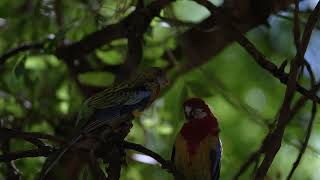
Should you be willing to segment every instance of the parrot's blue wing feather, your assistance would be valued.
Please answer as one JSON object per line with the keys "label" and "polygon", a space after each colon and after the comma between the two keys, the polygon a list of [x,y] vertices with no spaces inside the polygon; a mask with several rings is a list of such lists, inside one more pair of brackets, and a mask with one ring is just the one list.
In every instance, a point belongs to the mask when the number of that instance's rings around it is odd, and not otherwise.
{"label": "parrot's blue wing feather", "polygon": [[119,118],[120,116],[120,108],[122,107],[117,106],[119,107],[115,107],[103,109],[96,109],[94,113],[94,118],[97,120],[105,120]]}
{"label": "parrot's blue wing feather", "polygon": [[221,157],[222,149],[220,141],[218,141],[217,144],[216,148],[212,150],[211,150],[210,154],[210,158],[212,166],[212,180],[218,180],[220,175]]}
{"label": "parrot's blue wing feather", "polygon": [[145,99],[150,97],[151,96],[151,92],[146,90],[139,90],[141,91],[137,91],[133,93],[132,98],[129,98],[128,101],[127,101],[123,104],[128,105],[133,105],[137,104],[141,101]]}
{"label": "parrot's blue wing feather", "polygon": [[[152,94],[151,92],[143,89],[132,91],[134,90],[124,89],[121,91],[113,93],[110,93],[114,96],[110,96],[110,94],[105,94],[104,97],[102,93],[91,97],[87,100],[85,102],[77,117],[76,126],[78,126],[80,121],[84,121],[81,119],[85,119],[84,123],[88,117],[93,117],[91,116],[93,113],[97,121],[109,119],[113,119],[118,117],[122,114],[130,112],[136,108],[140,109],[144,109],[148,103]],[[80,128],[84,125],[82,122],[82,126],[80,123]]]}
{"label": "parrot's blue wing feather", "polygon": [[88,107],[91,107],[97,109],[103,109],[112,107],[120,105],[128,105],[135,104],[141,100],[151,95],[151,92],[144,89],[140,89],[138,88],[136,89],[122,89],[117,91],[105,92],[104,91],[93,96],[86,100],[85,103]]}

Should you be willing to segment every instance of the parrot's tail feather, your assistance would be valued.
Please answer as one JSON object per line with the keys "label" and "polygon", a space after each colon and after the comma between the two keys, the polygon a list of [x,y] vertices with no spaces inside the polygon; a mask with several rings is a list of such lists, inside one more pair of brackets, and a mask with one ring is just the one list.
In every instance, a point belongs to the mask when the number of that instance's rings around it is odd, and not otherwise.
{"label": "parrot's tail feather", "polygon": [[81,112],[79,112],[77,116],[77,118],[74,126],[77,127],[80,121],[81,116]]}
{"label": "parrot's tail feather", "polygon": [[[77,118],[75,123],[75,127],[77,127],[79,125],[80,121],[83,117],[84,112],[83,111],[83,107],[82,107],[77,115]],[[83,104],[83,106],[84,106],[84,105]]]}
{"label": "parrot's tail feather", "polygon": [[113,127],[110,124],[110,122],[105,120],[97,120],[95,121],[94,121],[87,125],[83,131],[83,133],[89,134],[91,132],[97,129],[102,127],[103,126]]}
{"label": "parrot's tail feather", "polygon": [[47,175],[51,170],[58,162],[62,157],[71,147],[72,146],[81,139],[83,135],[81,133],[80,135],[74,138],[70,141],[68,145],[59,152],[58,151],[56,155],[55,153],[53,157],[48,157],[48,158],[47,162],[43,165],[43,168],[40,175],[40,180],[44,180]]}

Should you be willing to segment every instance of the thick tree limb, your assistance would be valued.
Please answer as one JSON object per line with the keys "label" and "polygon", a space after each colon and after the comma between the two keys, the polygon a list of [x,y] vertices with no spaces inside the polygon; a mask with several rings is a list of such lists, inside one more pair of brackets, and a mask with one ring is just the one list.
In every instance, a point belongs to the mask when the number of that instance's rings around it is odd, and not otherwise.
{"label": "thick tree limb", "polygon": [[53,152],[51,147],[45,146],[44,147],[36,149],[23,151],[7,153],[2,155],[0,155],[0,162],[8,162],[19,159],[23,158],[32,157],[38,157],[42,156],[46,157],[52,153]]}
{"label": "thick tree limb", "polygon": [[24,132],[12,129],[4,128],[0,128],[0,141],[2,141],[6,139],[13,138],[30,139],[45,139],[60,143],[60,144],[64,144],[65,142],[66,141],[62,139],[52,135],[42,133],[32,132]]}

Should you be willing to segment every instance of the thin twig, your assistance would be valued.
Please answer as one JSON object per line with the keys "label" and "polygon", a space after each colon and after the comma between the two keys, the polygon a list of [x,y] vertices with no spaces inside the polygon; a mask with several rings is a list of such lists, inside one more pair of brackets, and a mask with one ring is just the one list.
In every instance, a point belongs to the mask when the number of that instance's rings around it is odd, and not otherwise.
{"label": "thin twig", "polygon": [[295,162],[294,163],[292,168],[287,178],[287,180],[291,179],[292,176],[299,164],[305,151],[306,151],[310,137],[311,135],[314,122],[317,109],[317,105],[314,101],[312,107],[312,114],[310,119],[308,125],[306,136],[304,141],[302,145],[298,156]]}
{"label": "thin twig", "polygon": [[302,38],[301,44],[302,48],[303,55],[306,51],[311,37],[312,32],[318,21],[320,16],[320,1],[319,1],[309,17],[306,24]]}
{"label": "thin twig", "polygon": [[237,172],[233,178],[233,180],[237,180],[249,167],[250,165],[259,159],[260,155],[262,152],[261,147],[259,150],[253,153],[249,156],[249,159],[248,157],[245,163],[243,163],[243,164],[240,168],[238,172]]}
{"label": "thin twig", "polygon": [[162,168],[166,169],[173,173],[177,171],[176,170],[173,164],[163,158],[158,154],[146,148],[145,147],[138,144],[133,143],[125,141],[124,144],[124,148],[134,150],[142,153],[151,157],[160,163]]}
{"label": "thin twig", "polygon": [[[303,65],[304,59],[302,58],[305,52],[300,49],[300,38],[299,27],[295,26],[294,29],[297,48],[298,53],[295,59],[291,62],[291,66],[289,75],[283,72],[279,72],[277,67],[265,58],[254,46],[249,40],[245,38],[243,34],[231,23],[231,19],[228,20],[223,25],[230,28],[235,35],[236,39],[254,58],[255,61],[265,69],[266,69],[281,80],[281,82],[286,83],[287,87],[282,107],[281,107],[277,125],[277,127],[274,131],[267,135],[261,147],[266,156],[257,171],[256,179],[262,179],[266,174],[275,156],[280,148],[284,130],[287,124],[290,120],[290,105],[293,99],[296,87],[297,87],[298,91],[305,95],[307,94],[304,88],[297,84],[297,79],[299,72],[299,68]],[[220,15],[227,19],[229,18],[220,12],[218,8],[208,1],[197,0],[195,1],[206,7],[210,12],[212,14],[218,15],[217,18],[218,20]],[[310,36],[306,35],[308,36],[304,36],[304,47],[308,44]],[[312,100],[317,100],[319,103],[319,98],[315,95],[313,95]],[[309,28],[314,24],[311,23],[307,23]],[[308,33],[306,30],[304,35]],[[252,157],[256,157],[255,153]],[[311,91],[308,91],[309,96]],[[294,23],[296,25],[299,23]],[[296,21],[298,21],[296,17]]]}
{"label": "thin twig", "polygon": [[5,53],[0,56],[0,65],[1,65],[9,58],[16,55],[21,52],[32,50],[36,50],[43,49],[43,47],[44,43],[35,43],[31,44],[23,44],[13,49],[12,49]]}
{"label": "thin twig", "polygon": [[[312,104],[311,117],[309,121],[306,135],[305,139],[300,149],[299,154],[296,160],[293,165],[292,169],[290,171],[289,175],[287,176],[287,180],[290,180],[292,177],[302,158],[302,157],[306,150],[308,146],[308,144],[311,134],[317,110],[317,103],[313,101]],[[308,71],[310,76],[311,86],[313,88],[317,87],[315,83],[315,77],[313,72],[310,67],[310,65],[306,60],[305,62],[306,66],[310,68]],[[302,97],[301,99],[303,99]]]}
{"label": "thin twig", "polygon": [[128,26],[132,25],[132,24],[136,23],[137,19],[132,17],[139,16],[138,22],[146,26],[141,27],[144,33],[148,28],[149,24],[154,17],[158,16],[161,10],[175,0],[158,0],[152,2],[147,6],[143,9],[134,11],[120,22],[115,24],[109,25],[98,31],[92,33],[84,37],[84,38],[77,42],[67,46],[62,46],[57,48],[55,54],[60,58],[68,60],[78,59],[83,57],[98,48],[114,40],[122,38],[126,38],[128,34]]}
{"label": "thin twig", "polygon": [[[21,178],[21,174],[19,170],[19,169],[16,168],[15,163],[14,161],[7,161],[6,163],[5,161],[7,171],[5,176],[6,176],[7,179],[19,179]],[[5,140],[1,142],[1,146],[0,147],[3,153],[5,154],[9,152],[10,150],[10,140],[8,139],[6,140]]]}
{"label": "thin twig", "polygon": [[45,139],[53,141],[58,143],[63,144],[66,142],[64,139],[52,135],[36,132],[24,132],[12,129],[4,128],[0,128],[0,133],[1,137],[0,139],[7,138],[13,138],[30,139]]}
{"label": "thin twig", "polygon": [[291,61],[290,71],[289,74],[287,86],[283,103],[280,109],[280,112],[275,130],[268,135],[270,138],[267,145],[265,145],[266,149],[264,159],[259,167],[256,172],[255,179],[263,179],[266,175],[276,155],[281,148],[281,144],[286,126],[291,119],[291,111],[290,106],[293,100],[294,95],[297,84],[297,78],[299,74],[299,68],[303,66],[304,58],[303,60],[304,53],[301,52],[300,37],[299,23],[298,12],[299,10],[298,1],[296,0],[295,13],[295,21],[293,29],[297,53],[296,57]]}
{"label": "thin twig", "polygon": [[[293,21],[293,17],[281,14],[276,14],[273,16],[275,16],[282,19],[289,21]],[[300,24],[305,26],[306,25],[306,21],[301,22]],[[317,24],[315,28],[318,30],[320,30],[320,26],[318,25]]]}
{"label": "thin twig", "polygon": [[[229,28],[235,37],[235,39],[253,58],[261,67],[269,72],[275,77],[279,79],[281,83],[286,84],[288,84],[288,80],[289,76],[288,74],[284,72],[282,68],[279,68],[264,56],[238,29],[238,28],[233,25],[232,24],[232,19],[228,17],[221,12],[219,12],[219,8],[218,8],[210,2],[208,1],[198,0],[194,0],[208,9],[211,13],[218,14],[217,18],[222,17],[221,19],[225,19],[218,22],[223,21],[225,26]],[[318,104],[319,102],[320,104],[320,98],[315,94],[301,86],[302,85],[297,84],[296,90],[305,96],[306,96],[311,100],[316,100]],[[303,39],[301,47],[305,47]],[[308,23],[306,24],[314,25],[314,23]],[[308,37],[306,36],[303,38],[305,39]],[[304,51],[302,50],[302,52],[306,52]]]}

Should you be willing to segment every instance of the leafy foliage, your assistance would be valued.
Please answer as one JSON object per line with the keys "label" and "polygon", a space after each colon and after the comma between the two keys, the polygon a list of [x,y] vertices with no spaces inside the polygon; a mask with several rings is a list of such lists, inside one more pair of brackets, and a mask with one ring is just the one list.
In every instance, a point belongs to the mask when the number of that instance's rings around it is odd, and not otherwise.
{"label": "leafy foliage", "polygon": [[[124,62],[128,42],[123,39],[117,40],[98,49],[86,58],[78,59],[75,63],[87,62],[88,69],[79,73],[70,68],[69,64],[53,55],[55,46],[64,42],[77,42],[90,33],[98,30],[105,26],[119,21],[132,12],[135,1],[111,1],[107,0],[85,1],[70,0],[61,2],[57,5],[58,0],[37,1],[33,0],[20,1],[0,0],[0,55],[23,43],[32,43],[45,42],[45,48],[20,53],[4,62],[0,62],[0,116],[1,126],[20,129],[24,131],[51,133],[61,137],[68,137],[83,99],[87,97],[86,89],[100,89],[113,83],[116,75],[113,71]],[[190,69],[187,73],[180,74],[180,69],[187,61],[182,57],[169,61],[165,54],[178,47],[180,34],[189,28],[171,24],[158,17],[153,20],[149,29],[144,35],[144,49],[141,67],[151,66],[170,67],[168,73],[171,85],[142,117],[134,121],[134,125],[127,139],[146,146],[169,160],[175,135],[183,123],[183,115],[181,109],[181,102],[188,97],[195,96],[203,97],[211,106],[221,125],[221,137],[223,144],[221,179],[231,179],[250,154],[258,148],[264,136],[268,131],[268,127],[274,120],[282,103],[285,86],[255,63],[247,53],[237,44],[231,44],[216,56],[200,67]],[[246,35],[266,56],[279,66],[283,60],[293,58],[295,50],[291,32],[292,21],[273,15],[269,20],[271,27],[259,26]],[[285,134],[284,146],[276,157],[269,175],[271,179],[283,179],[288,173],[301,145],[310,114],[310,103],[302,109],[291,123]],[[143,159],[137,157],[135,152],[129,151],[127,155],[128,166],[123,168],[121,179],[171,179],[172,175],[160,169],[157,165],[140,163]],[[309,146],[304,158],[293,179],[314,179],[319,176],[320,160],[316,158],[320,154],[318,138],[320,132],[317,122]],[[193,2],[187,1],[178,1],[160,13],[165,17],[174,17],[189,22],[198,23],[208,15],[208,11]],[[16,161],[17,168],[21,170],[23,179],[34,179],[43,163],[45,158],[27,158]],[[32,145],[18,140],[12,140],[9,145],[12,151],[31,149]],[[4,178],[6,173],[5,163],[0,163],[0,179]],[[306,86],[309,78],[306,74],[300,79]],[[319,30],[315,30],[318,34],[313,37],[314,42],[319,39]],[[242,179],[248,179],[248,172]],[[315,71],[318,64],[313,63]],[[311,56],[310,61],[318,58]],[[49,35],[56,37],[50,40]],[[152,1],[145,1],[146,5]],[[212,1],[218,4],[221,1]],[[291,16],[290,11],[286,15]]]}

